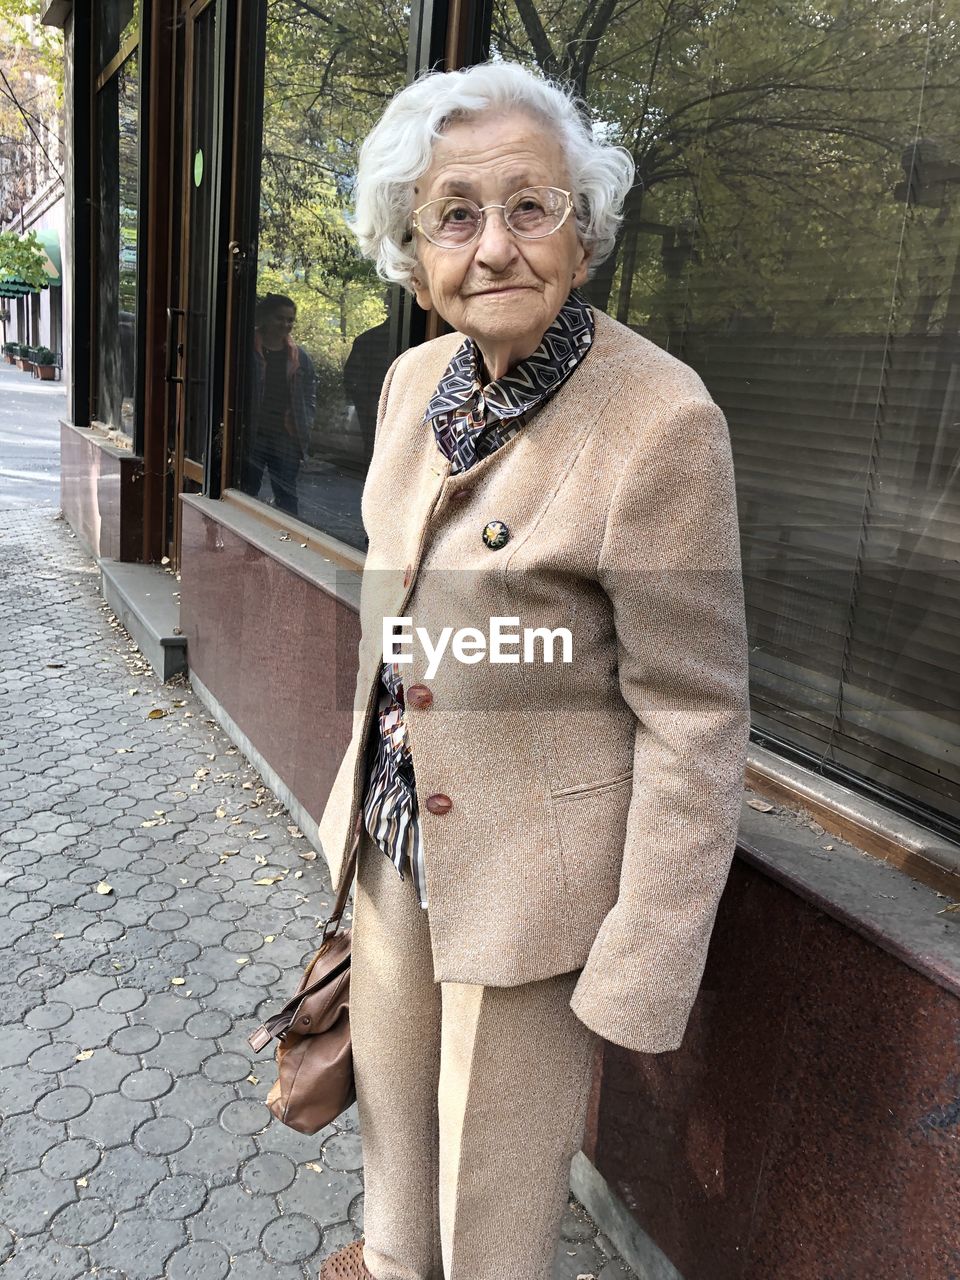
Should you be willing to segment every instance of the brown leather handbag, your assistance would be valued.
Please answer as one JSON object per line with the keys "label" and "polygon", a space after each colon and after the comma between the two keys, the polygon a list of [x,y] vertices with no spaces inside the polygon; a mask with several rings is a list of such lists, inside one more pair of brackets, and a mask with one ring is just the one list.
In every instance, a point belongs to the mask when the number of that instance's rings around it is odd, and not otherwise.
{"label": "brown leather handbag", "polygon": [[324,925],[320,948],[306,967],[296,991],[279,1012],[267,1020],[247,1038],[256,1054],[275,1038],[278,1076],[265,1101],[275,1118],[303,1134],[314,1134],[341,1115],[356,1099],[352,1059],[349,1014],[349,992],[352,930],[339,928],[356,867],[361,821],[358,817],[355,837],[347,860],[333,911]]}

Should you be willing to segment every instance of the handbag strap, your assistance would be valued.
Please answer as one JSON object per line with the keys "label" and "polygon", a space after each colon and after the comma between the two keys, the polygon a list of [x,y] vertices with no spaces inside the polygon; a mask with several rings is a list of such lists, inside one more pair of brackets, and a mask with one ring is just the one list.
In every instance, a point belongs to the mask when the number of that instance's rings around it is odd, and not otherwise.
{"label": "handbag strap", "polygon": [[[358,813],[352,844],[342,871],[340,886],[331,915],[325,921],[321,938],[321,944],[336,935],[339,930],[343,913],[352,882],[355,875],[359,844],[362,830],[363,815],[362,810]],[[331,925],[335,926],[330,930]]]}

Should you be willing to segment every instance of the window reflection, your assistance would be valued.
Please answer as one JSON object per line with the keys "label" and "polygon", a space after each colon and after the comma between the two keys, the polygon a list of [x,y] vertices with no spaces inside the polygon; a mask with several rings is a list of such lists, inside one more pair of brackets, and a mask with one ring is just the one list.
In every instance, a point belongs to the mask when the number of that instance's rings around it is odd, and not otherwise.
{"label": "window reflection", "polygon": [[596,304],[696,367],[727,414],[734,444],[750,627],[754,724],[772,736],[960,819],[960,651],[955,642],[960,564],[960,256],[960,0],[936,6],[892,0],[843,0],[836,4],[638,4],[633,0],[576,0],[561,6],[541,0],[494,0],[491,55],[534,64],[577,85],[603,135],[630,148],[638,175],[615,252],[585,291]]}
{"label": "window reflection", "polygon": [[97,283],[97,342],[95,416],[100,422],[133,435],[135,411],[138,179],[138,56],[135,51],[98,93],[97,112],[99,177]]}
{"label": "window reflection", "polygon": [[406,80],[409,9],[405,3],[336,3],[320,15],[315,6],[295,0],[272,0],[266,11],[266,56],[261,158],[260,208],[254,327],[247,347],[243,420],[235,448],[235,483],[245,492],[360,549],[366,546],[360,515],[360,495],[372,448],[380,386],[392,358],[390,317],[397,298],[361,258],[345,222],[359,146],[392,95]]}

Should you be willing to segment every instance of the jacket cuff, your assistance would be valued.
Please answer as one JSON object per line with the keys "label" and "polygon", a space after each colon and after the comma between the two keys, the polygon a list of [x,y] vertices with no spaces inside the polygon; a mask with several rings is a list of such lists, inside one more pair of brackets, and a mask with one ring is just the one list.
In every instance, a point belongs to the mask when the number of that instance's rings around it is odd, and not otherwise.
{"label": "jacket cuff", "polygon": [[[658,956],[658,946],[648,922],[626,928],[615,907],[603,924],[571,996],[570,1007],[578,1019],[596,1034],[616,1045],[637,1052],[655,1054],[680,1049],[698,992],[702,974],[701,970],[678,973],[674,958],[668,984],[651,958]],[[639,947],[637,938],[644,938],[645,945]]]}

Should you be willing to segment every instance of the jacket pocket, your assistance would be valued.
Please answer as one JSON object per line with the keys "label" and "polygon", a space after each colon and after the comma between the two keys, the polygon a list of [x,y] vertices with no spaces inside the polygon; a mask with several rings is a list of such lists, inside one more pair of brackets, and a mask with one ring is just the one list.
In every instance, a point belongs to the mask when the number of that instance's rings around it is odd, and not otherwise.
{"label": "jacket pocket", "polygon": [[617,900],[630,802],[633,790],[633,771],[622,776],[601,783],[564,789],[552,795],[560,852],[563,887],[570,909],[579,916],[589,914],[597,926]]}

